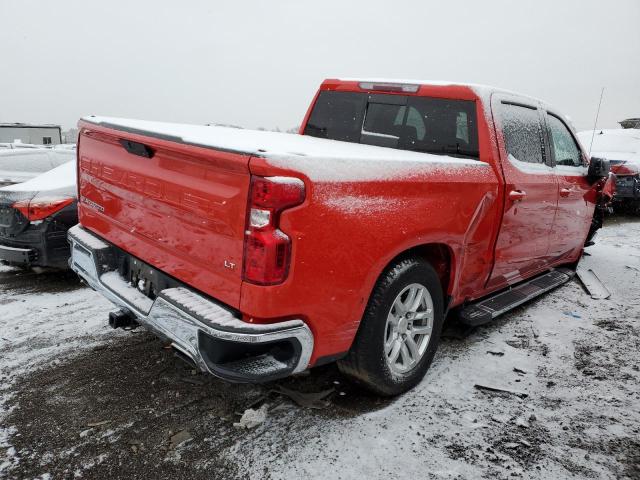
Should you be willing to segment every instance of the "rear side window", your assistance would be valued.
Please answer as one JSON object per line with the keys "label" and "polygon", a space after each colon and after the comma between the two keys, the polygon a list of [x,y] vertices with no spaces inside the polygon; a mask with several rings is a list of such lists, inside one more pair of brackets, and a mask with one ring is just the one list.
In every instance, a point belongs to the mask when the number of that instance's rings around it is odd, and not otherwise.
{"label": "rear side window", "polygon": [[501,108],[503,129],[504,136],[507,153],[518,161],[537,164],[541,164],[545,163],[543,155],[543,140],[540,119],[537,109],[511,104],[503,103]]}
{"label": "rear side window", "polygon": [[582,157],[579,149],[576,143],[568,129],[561,120],[552,115],[547,115],[547,123],[551,144],[554,154],[556,165],[573,166],[582,166]]}
{"label": "rear side window", "polygon": [[306,135],[422,152],[479,158],[476,106],[474,101],[396,95],[336,92],[323,91],[319,96],[304,132]]}
{"label": "rear side window", "polygon": [[367,99],[367,95],[363,93],[339,92],[322,91],[318,97],[305,129],[304,134],[312,136],[356,143],[360,141],[362,123]]}
{"label": "rear side window", "polygon": [[407,149],[425,152],[457,155],[477,158],[479,157],[475,102],[464,100],[456,100],[420,97],[410,97],[408,103],[408,116],[404,128],[404,135],[403,142]]}

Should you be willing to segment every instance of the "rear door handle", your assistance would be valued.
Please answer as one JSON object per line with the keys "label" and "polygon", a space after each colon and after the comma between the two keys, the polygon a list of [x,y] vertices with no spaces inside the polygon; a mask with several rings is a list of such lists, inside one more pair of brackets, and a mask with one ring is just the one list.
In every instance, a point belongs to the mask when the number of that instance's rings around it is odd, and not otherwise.
{"label": "rear door handle", "polygon": [[570,189],[565,188],[561,188],[559,192],[560,196],[563,197],[567,197],[571,194],[572,190]]}
{"label": "rear door handle", "polygon": [[521,190],[511,190],[508,195],[510,200],[514,201],[523,201],[526,196],[526,192]]}

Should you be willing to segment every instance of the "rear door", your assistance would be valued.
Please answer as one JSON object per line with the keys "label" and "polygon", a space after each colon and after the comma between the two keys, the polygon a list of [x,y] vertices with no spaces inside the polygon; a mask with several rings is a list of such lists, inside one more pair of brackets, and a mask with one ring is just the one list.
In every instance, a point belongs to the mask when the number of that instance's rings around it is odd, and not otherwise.
{"label": "rear door", "polygon": [[587,179],[587,168],[586,157],[581,150],[577,139],[565,122],[560,116],[546,111],[545,120],[551,156],[554,162],[554,172],[557,179],[559,192],[558,207],[550,238],[550,245],[549,254],[556,260],[573,257],[577,249],[582,247],[591,224],[594,207],[593,203],[588,201],[589,193],[592,189]]}
{"label": "rear door", "polygon": [[495,288],[517,282],[546,267],[549,263],[549,235],[553,225],[558,199],[558,188],[555,174],[545,148],[542,118],[538,105],[503,95],[493,95],[492,100],[492,109],[496,124],[496,130],[505,182],[505,198],[503,218],[495,249],[495,263],[487,287]]}

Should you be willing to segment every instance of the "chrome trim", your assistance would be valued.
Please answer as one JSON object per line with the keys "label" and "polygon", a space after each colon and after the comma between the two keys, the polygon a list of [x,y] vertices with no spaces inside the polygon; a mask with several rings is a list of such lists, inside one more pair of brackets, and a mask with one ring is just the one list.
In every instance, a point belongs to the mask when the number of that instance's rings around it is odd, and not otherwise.
{"label": "chrome trim", "polygon": [[[190,357],[201,370],[216,375],[206,364],[198,346],[198,332],[201,331],[213,337],[240,343],[255,344],[295,338],[301,346],[300,357],[291,373],[298,373],[307,369],[314,346],[313,334],[307,325],[301,320],[287,321],[288,326],[280,330],[274,330],[274,325],[246,324],[247,328],[255,332],[237,332],[226,329],[218,329],[211,325],[206,324],[189,313],[159,296],[153,301],[144,296],[148,303],[136,298],[144,295],[121,279],[121,284],[114,285],[114,270],[99,274],[94,250],[87,244],[104,241],[91,234],[85,229],[69,231],[68,237],[71,247],[70,268],[78,274],[90,287],[99,292],[117,306],[135,315],[140,323],[159,336],[169,339],[179,351]],[[116,292],[124,293],[124,289],[130,289],[130,298],[126,299]],[[90,234],[96,242],[81,240]],[[228,311],[228,320],[238,320]],[[205,298],[198,295],[203,302],[208,302],[220,308]]]}

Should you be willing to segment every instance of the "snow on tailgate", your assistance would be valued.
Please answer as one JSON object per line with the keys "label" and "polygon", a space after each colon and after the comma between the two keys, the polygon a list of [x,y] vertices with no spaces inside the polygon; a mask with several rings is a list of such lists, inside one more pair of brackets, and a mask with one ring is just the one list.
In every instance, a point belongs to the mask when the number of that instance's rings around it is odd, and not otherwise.
{"label": "snow on tailgate", "polygon": [[488,164],[479,161],[354,143],[323,139],[303,135],[220,127],[168,123],[116,118],[91,116],[82,119],[87,122],[143,135],[173,137],[186,144],[236,152],[265,158],[274,166],[299,170],[314,181],[348,181],[386,179],[395,178],[415,173],[426,168],[457,167],[461,168],[488,167]]}

